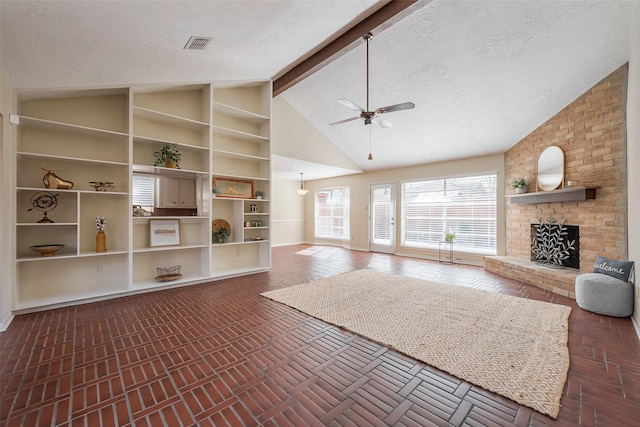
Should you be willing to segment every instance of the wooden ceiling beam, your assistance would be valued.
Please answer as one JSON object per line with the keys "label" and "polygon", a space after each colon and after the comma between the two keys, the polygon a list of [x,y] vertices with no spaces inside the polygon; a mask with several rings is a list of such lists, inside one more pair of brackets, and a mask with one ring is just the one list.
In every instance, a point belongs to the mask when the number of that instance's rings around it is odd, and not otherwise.
{"label": "wooden ceiling beam", "polygon": [[273,79],[273,98],[335,60],[352,49],[358,44],[354,43],[360,40],[364,35],[370,32],[374,35],[391,26],[425,5],[432,0],[391,0],[371,14],[338,36],[332,41],[310,56],[299,63],[279,77]]}

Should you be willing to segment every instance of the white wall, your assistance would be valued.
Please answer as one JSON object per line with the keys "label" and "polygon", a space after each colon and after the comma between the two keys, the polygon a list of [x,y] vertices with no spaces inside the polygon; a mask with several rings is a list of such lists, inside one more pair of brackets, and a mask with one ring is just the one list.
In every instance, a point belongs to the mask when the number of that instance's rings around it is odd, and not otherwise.
{"label": "white wall", "polygon": [[[396,218],[400,218],[401,212],[401,182],[429,178],[435,178],[465,175],[494,172],[498,174],[498,189],[504,188],[504,158],[502,154],[488,156],[397,169],[305,182],[305,188],[310,190],[305,199],[305,236],[307,241],[313,243],[328,243],[326,242],[314,242],[314,191],[321,188],[328,188],[340,186],[349,186],[351,203],[351,241],[342,243],[343,246],[358,250],[369,250],[369,189],[371,184],[396,182]],[[498,221],[497,228],[498,240],[497,249],[498,255],[505,255],[505,196],[498,193]],[[437,250],[432,251],[404,248],[400,246],[400,221],[396,221],[396,254],[419,257],[437,259]],[[460,262],[482,265],[482,256],[467,254],[456,254],[456,259]]]}
{"label": "white wall", "polygon": [[271,114],[271,148],[272,154],[355,171],[360,171],[359,167],[304,117],[280,96],[273,98]]}
{"label": "white wall", "polygon": [[629,259],[636,262],[636,279],[635,308],[633,319],[637,334],[640,338],[640,273],[640,226],[639,220],[640,216],[640,199],[635,191],[635,187],[640,181],[640,56],[640,3],[634,1],[633,10],[631,48],[629,67],[629,75],[627,101],[627,169],[628,207],[629,233],[628,237]]}
{"label": "white wall", "polygon": [[[270,240],[273,246],[279,246],[304,243],[305,241],[304,237],[305,223],[304,199],[295,192],[299,187],[299,181],[295,180],[280,180],[274,179],[272,182],[271,224],[270,235]],[[305,197],[309,197],[308,193]]]}
{"label": "white wall", "polygon": [[9,118],[11,110],[11,91],[0,68],[0,193],[0,200],[4,201],[0,205],[0,320],[0,331],[4,331],[12,318],[11,308],[13,299],[11,253],[12,246],[11,213],[10,207],[13,196],[10,190],[11,171],[14,170],[10,167],[11,161],[11,127],[9,123]]}

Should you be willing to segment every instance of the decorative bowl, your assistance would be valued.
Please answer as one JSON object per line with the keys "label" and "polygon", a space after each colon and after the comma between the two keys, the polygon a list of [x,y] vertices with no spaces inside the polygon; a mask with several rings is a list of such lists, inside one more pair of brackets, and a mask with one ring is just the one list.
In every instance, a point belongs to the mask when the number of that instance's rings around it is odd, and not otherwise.
{"label": "decorative bowl", "polygon": [[40,253],[43,257],[51,256],[55,255],[56,252],[62,249],[66,245],[62,244],[46,244],[42,245],[36,245],[29,247],[36,252]]}

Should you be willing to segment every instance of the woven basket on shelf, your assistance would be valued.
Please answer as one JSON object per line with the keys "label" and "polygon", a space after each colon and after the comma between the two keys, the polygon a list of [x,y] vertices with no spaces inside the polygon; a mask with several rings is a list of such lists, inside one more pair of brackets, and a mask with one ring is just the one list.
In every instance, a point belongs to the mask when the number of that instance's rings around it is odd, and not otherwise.
{"label": "woven basket on shelf", "polygon": [[156,268],[157,272],[156,279],[160,281],[170,281],[179,279],[183,275],[179,272],[181,272],[181,265],[175,265],[177,266],[165,267],[160,267]]}

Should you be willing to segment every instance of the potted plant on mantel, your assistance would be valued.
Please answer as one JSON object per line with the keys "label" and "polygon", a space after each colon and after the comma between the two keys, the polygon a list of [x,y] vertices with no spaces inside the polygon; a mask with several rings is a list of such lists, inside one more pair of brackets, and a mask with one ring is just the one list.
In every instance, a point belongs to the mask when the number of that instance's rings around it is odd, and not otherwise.
{"label": "potted plant on mantel", "polygon": [[154,152],[155,161],[154,162],[154,166],[163,166],[169,168],[180,168],[179,164],[181,159],[181,155],[178,149],[177,144],[174,143],[170,145],[164,145],[160,151]]}
{"label": "potted plant on mantel", "polygon": [[512,188],[516,189],[516,193],[521,194],[526,192],[527,183],[525,178],[518,178],[520,179],[516,179],[511,182]]}

